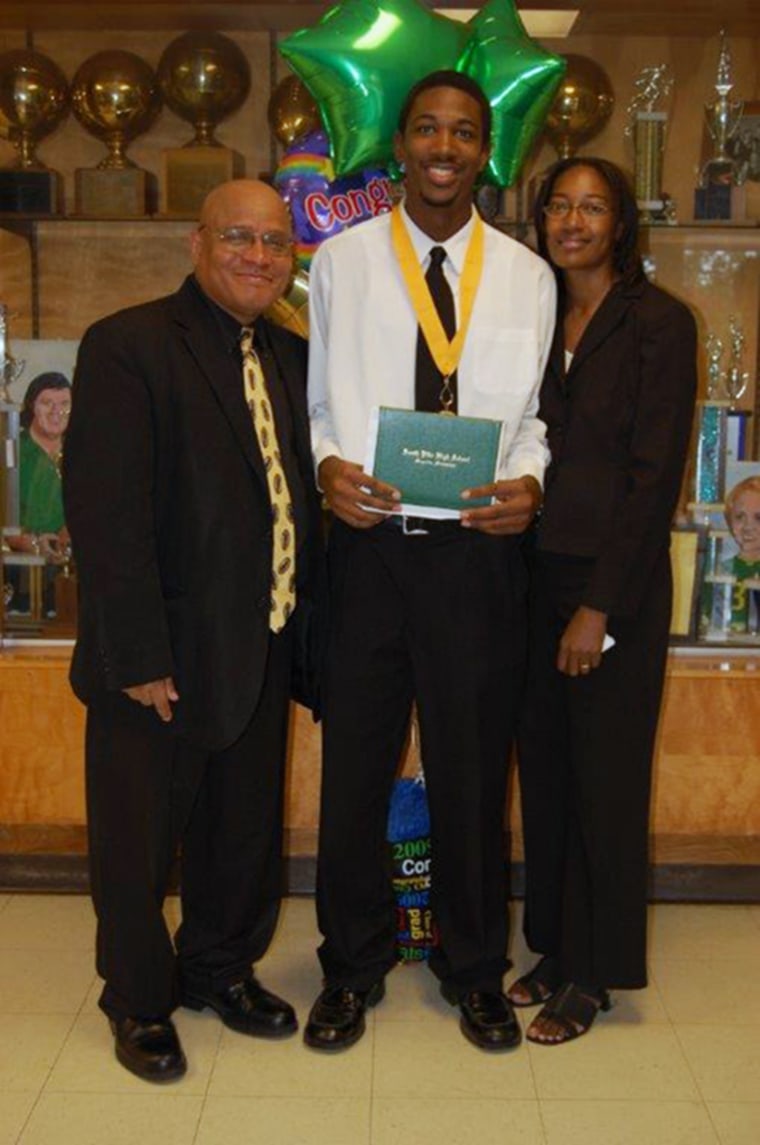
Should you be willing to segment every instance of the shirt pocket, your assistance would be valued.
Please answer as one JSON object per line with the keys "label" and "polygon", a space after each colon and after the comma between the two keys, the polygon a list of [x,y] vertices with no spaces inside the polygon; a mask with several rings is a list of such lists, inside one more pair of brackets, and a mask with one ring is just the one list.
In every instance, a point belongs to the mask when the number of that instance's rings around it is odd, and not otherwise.
{"label": "shirt pocket", "polygon": [[513,393],[516,388],[524,392],[536,385],[538,369],[537,334],[532,328],[479,327],[473,340],[473,368],[472,379],[475,390],[485,394]]}

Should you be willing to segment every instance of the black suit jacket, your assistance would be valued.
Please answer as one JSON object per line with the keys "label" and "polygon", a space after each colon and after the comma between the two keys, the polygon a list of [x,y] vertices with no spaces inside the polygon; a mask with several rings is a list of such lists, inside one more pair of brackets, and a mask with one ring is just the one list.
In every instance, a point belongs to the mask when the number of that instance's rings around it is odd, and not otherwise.
{"label": "black suit jacket", "polygon": [[[189,278],[175,295],[117,313],[91,326],[80,345],[64,463],[64,501],[80,583],[79,632],[70,674],[75,692],[85,703],[104,690],[114,690],[172,675],[180,695],[172,727],[199,745],[216,750],[236,740],[249,721],[263,684],[268,644],[271,513],[263,465],[251,421],[215,316]],[[305,398],[306,342],[286,331],[268,324],[269,339],[293,421],[294,451],[308,500],[308,533],[299,551],[297,618],[309,612],[320,563],[320,512],[314,484]]]}
{"label": "black suit jacket", "polygon": [[655,565],[668,546],[671,521],[677,502],[690,436],[696,390],[696,325],[686,305],[644,280],[633,286],[615,285],[591,319],[576,349],[569,371],[565,376],[563,331],[560,317],[542,388],[539,416],[546,422],[552,459],[546,478],[545,502],[538,532],[538,548],[577,557],[595,558],[582,604],[610,614],[633,615]]}

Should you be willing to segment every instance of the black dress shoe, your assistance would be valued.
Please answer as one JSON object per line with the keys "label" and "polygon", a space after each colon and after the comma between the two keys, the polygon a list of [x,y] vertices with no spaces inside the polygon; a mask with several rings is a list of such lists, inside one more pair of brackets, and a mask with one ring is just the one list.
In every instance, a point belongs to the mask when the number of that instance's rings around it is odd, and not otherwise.
{"label": "black dress shoe", "polygon": [[326,987],[313,1005],[304,1034],[304,1043],[311,1048],[327,1051],[338,1051],[350,1047],[360,1039],[366,1029],[365,1010],[381,1001],[385,993],[384,981],[380,980],[367,990],[354,990],[341,986]]}
{"label": "black dress shoe", "polygon": [[480,1049],[493,1052],[504,1051],[515,1047],[521,1042],[521,1030],[510,1002],[502,992],[478,991],[474,990],[460,996],[444,984],[441,987],[441,993],[451,1004],[459,1007],[461,1015],[460,1027],[465,1037]]}
{"label": "black dress shoe", "polygon": [[120,1063],[143,1080],[154,1082],[165,1082],[175,1080],[183,1076],[188,1066],[175,1027],[169,1018],[143,1020],[128,1018],[109,1018],[111,1028],[115,1038],[115,1054]]}
{"label": "black dress shoe", "polygon": [[295,1011],[287,1002],[263,988],[255,978],[251,977],[218,991],[185,990],[181,1001],[184,1006],[197,1011],[210,1007],[218,1013],[225,1025],[234,1030],[247,1035],[274,1038],[289,1036],[297,1030],[298,1026]]}

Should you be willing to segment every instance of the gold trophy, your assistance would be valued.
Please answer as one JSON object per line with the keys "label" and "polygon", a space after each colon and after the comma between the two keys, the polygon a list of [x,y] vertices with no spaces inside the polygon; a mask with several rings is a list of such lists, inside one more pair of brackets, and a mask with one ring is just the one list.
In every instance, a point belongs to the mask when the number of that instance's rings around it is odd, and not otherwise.
{"label": "gold trophy", "polygon": [[194,125],[196,137],[183,147],[165,150],[162,212],[168,215],[195,215],[207,193],[220,183],[243,174],[243,157],[218,143],[213,136],[214,126],[243,105],[250,87],[250,70],[244,54],[234,42],[221,34],[212,32],[190,32],[179,37],[167,46],[159,62],[158,77],[164,101],[173,112]]}
{"label": "gold trophy", "polygon": [[131,52],[110,49],[93,55],[80,66],[72,82],[71,101],[74,115],[89,132],[106,143],[109,152],[95,168],[78,168],[75,174],[75,210],[78,215],[102,217],[143,216],[155,205],[155,177],[135,165],[125,154],[126,143],[149,128],[160,107],[160,97],[154,72],[145,61]]}
{"label": "gold trophy", "polygon": [[284,147],[288,147],[301,137],[322,127],[319,110],[309,91],[300,79],[294,75],[289,75],[279,82],[271,95],[267,109],[267,116],[269,125],[278,142]]}
{"label": "gold trophy", "polygon": [[294,274],[287,292],[283,297],[275,301],[267,311],[266,316],[279,325],[307,339],[309,335],[308,302],[309,298],[309,272],[303,269],[298,269]]}
{"label": "gold trophy", "polygon": [[667,65],[652,65],[642,69],[634,81],[634,95],[627,109],[630,118],[625,133],[633,136],[635,189],[640,221],[645,224],[671,223],[674,205],[662,192],[662,178],[665,130],[667,122],[667,112],[657,105],[668,97],[673,85],[673,80],[668,71]]}
{"label": "gold trophy", "polygon": [[0,111],[8,125],[8,133],[19,154],[13,169],[0,171],[0,211],[35,214],[56,214],[62,209],[62,182],[60,174],[48,168],[35,157],[36,142],[52,131],[68,112],[68,88],[66,79],[59,67],[48,57],[36,51],[17,49],[0,54]]}
{"label": "gold trophy", "polygon": [[611,115],[614,103],[614,94],[607,74],[594,60],[580,55],[569,54],[565,56],[567,63],[566,72],[548,113],[544,129],[544,134],[557,151],[560,159],[568,158],[574,154],[580,144],[589,140],[601,130]]}

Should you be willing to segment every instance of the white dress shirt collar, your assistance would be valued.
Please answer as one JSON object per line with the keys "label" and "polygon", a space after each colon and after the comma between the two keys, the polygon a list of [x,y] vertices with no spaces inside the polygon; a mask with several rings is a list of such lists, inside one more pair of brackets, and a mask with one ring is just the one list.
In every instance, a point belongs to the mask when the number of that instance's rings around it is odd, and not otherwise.
{"label": "white dress shirt collar", "polygon": [[475,209],[472,207],[470,217],[463,227],[443,242],[434,240],[417,226],[411,218],[402,201],[401,208],[406,226],[414,248],[421,265],[426,263],[431,249],[436,246],[444,247],[448,259],[457,275],[461,275],[466,254],[475,220]]}

